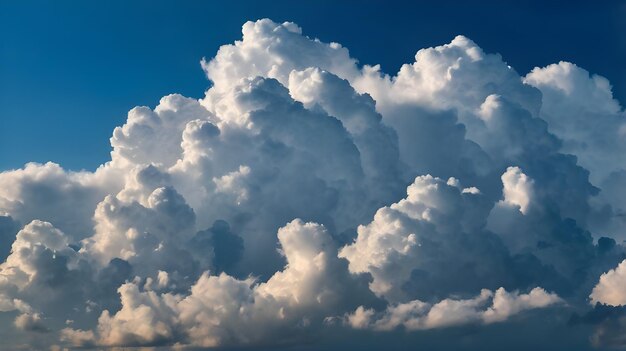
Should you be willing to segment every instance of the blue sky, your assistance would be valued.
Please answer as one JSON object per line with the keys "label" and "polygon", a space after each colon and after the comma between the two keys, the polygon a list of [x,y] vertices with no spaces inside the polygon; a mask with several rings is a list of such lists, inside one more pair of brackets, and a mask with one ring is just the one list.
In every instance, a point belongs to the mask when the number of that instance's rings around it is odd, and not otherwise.
{"label": "blue sky", "polygon": [[457,34],[467,35],[487,52],[497,52],[522,75],[534,67],[566,60],[608,78],[614,86],[614,94],[621,102],[626,100],[626,7],[623,1],[592,2],[568,1],[566,6],[562,1],[481,1],[480,6],[464,1],[413,2],[403,1],[271,1],[262,3],[255,1],[115,1],[1,1],[0,9],[0,169],[17,168],[30,161],[54,161],[70,169],[93,169],[109,158],[109,138],[114,127],[122,124],[129,109],[138,105],[155,106],[161,96],[174,92],[199,99],[209,84],[198,63],[202,57],[211,58],[220,46],[240,38],[241,26],[245,21],[267,17],[277,21],[293,21],[302,26],[306,35],[341,43],[362,63],[371,64],[380,63],[385,73],[394,74],[402,63],[411,62],[417,49],[448,43]]}

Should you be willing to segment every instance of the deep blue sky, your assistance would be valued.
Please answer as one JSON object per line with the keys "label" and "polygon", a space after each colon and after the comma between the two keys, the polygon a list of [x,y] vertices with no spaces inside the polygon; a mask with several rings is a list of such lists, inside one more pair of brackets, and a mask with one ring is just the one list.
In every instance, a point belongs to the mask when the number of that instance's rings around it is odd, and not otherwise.
{"label": "deep blue sky", "polygon": [[212,57],[220,45],[239,39],[241,26],[245,21],[268,17],[276,21],[292,20],[302,27],[306,35],[344,44],[361,63],[380,63],[385,72],[394,74],[402,63],[411,62],[416,51],[420,48],[447,43],[457,34],[467,35],[488,52],[497,52],[522,75],[534,67],[566,60],[606,77],[613,83],[615,96],[622,102],[626,102],[626,1],[590,1],[586,3],[573,1],[536,2],[444,1],[416,3],[385,1],[268,1],[263,3],[248,1],[20,1],[0,0],[0,170],[19,167],[29,161],[55,161],[70,169],[92,169],[109,158],[109,138],[114,126],[122,124],[129,109],[137,105],[155,106],[161,96],[174,92],[193,97],[201,97],[209,84],[199,66],[200,57]]}

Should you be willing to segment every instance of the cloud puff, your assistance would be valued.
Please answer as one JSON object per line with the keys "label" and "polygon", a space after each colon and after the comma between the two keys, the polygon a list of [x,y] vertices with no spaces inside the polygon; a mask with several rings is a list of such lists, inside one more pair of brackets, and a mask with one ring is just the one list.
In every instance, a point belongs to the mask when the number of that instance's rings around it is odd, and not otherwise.
{"label": "cloud puff", "polygon": [[21,314],[15,319],[14,324],[17,329],[30,332],[35,332],[44,333],[50,331],[45,325],[42,320],[41,316],[37,313],[29,314],[30,313]]}
{"label": "cloud puff", "polygon": [[212,84],[201,100],[174,94],[163,97],[154,108],[142,106],[130,110],[126,122],[113,130],[111,160],[94,171],[68,172],[59,165],[28,163],[24,168],[0,172],[0,323],[35,345],[57,344],[69,347],[242,347],[291,345],[306,342],[347,338],[358,329],[392,332],[399,328],[414,331],[465,325],[482,326],[506,320],[525,311],[561,305],[554,313],[560,319],[574,308],[589,309],[587,297],[598,303],[622,305],[622,262],[625,252],[620,240],[622,226],[624,171],[621,167],[623,110],[613,98],[608,81],[567,62],[536,69],[523,78],[496,54],[485,53],[476,43],[460,35],[446,45],[423,49],[393,77],[380,71],[380,66],[360,66],[344,46],[305,37],[298,25],[265,19],[244,24],[242,40],[220,48],[214,58],[200,62]]}
{"label": "cloud puff", "polygon": [[616,268],[609,271],[601,275],[597,285],[596,285],[591,293],[590,298],[592,303],[600,303],[612,306],[622,306],[626,304],[626,290],[624,289],[626,286],[626,261],[622,261]]}
{"label": "cloud puff", "polygon": [[[68,246],[67,236],[47,222],[35,220],[18,232],[11,248],[11,253],[1,266],[2,272],[1,281],[4,286],[10,286],[22,291],[38,284],[54,283],[64,278],[64,275],[68,273],[69,266],[75,263],[76,252]],[[14,309],[20,309],[17,304]],[[10,291],[14,289],[6,289]]]}
{"label": "cloud puff", "polygon": [[504,321],[511,316],[526,310],[545,307],[562,302],[558,296],[551,294],[540,288],[535,288],[527,294],[512,293],[500,288],[494,292],[485,289],[481,291],[480,295],[470,299],[446,299],[434,304],[430,304],[417,300],[389,306],[380,316],[376,316],[376,312],[372,309],[365,309],[361,305],[353,314],[346,315],[345,322],[353,328],[362,329],[368,328],[379,331],[386,331],[401,327],[407,330],[417,330],[456,326],[474,322],[487,324]]}
{"label": "cloud puff", "polygon": [[[113,315],[106,309],[98,319],[97,343],[101,345],[118,346],[159,345],[170,342],[208,347],[222,345],[252,344],[275,338],[275,342],[283,342],[289,338],[288,330],[296,332],[313,324],[318,325],[338,308],[369,300],[367,294],[358,290],[360,285],[358,279],[350,276],[343,262],[338,259],[335,246],[331,237],[322,225],[295,220],[278,231],[278,238],[287,263],[283,270],[275,273],[267,282],[258,282],[251,278],[240,280],[225,274],[216,275],[202,274],[186,295],[156,292],[142,287],[135,281],[123,284],[118,290],[123,307]],[[65,329],[64,336],[76,344],[95,341],[87,331]]]}
{"label": "cloud puff", "polygon": [[574,64],[567,62],[561,62],[542,68],[535,68],[524,78],[524,82],[541,90],[543,97],[541,117],[549,123],[550,131],[563,140],[561,151],[577,155],[580,164],[589,170],[591,182],[602,189],[598,199],[592,203],[598,212],[591,222],[593,230],[609,233],[623,241],[625,225],[622,214],[624,210],[622,198],[625,179],[624,170],[626,145],[624,135],[626,128],[624,111],[617,100],[613,98],[610,83],[606,78],[592,74]]}
{"label": "cloud puff", "polygon": [[116,178],[101,178],[96,174],[85,172],[66,172],[58,165],[50,162],[42,165],[33,163],[27,164],[23,169],[8,171],[0,173],[0,205],[1,211],[11,216],[13,220],[23,223],[28,223],[34,220],[38,220],[54,222],[56,226],[77,240],[81,239],[89,235],[92,231],[93,223],[91,219],[96,205],[109,190],[109,185],[113,190],[117,184]]}
{"label": "cloud puff", "polygon": [[437,257],[443,257],[447,261],[460,261],[459,266],[464,264],[462,256],[452,257],[455,245],[462,241],[464,233],[475,233],[483,224],[486,213],[479,213],[489,211],[480,200],[480,195],[459,187],[456,179],[452,178],[447,182],[431,176],[422,176],[416,178],[413,184],[407,188],[407,197],[390,206],[379,209],[370,224],[358,227],[358,234],[354,243],[341,249],[340,256],[346,258],[350,263],[350,271],[354,273],[370,273],[373,278],[370,288],[378,295],[393,300],[402,300],[406,297],[405,284],[409,282],[414,271],[420,269],[430,272],[437,269]]}

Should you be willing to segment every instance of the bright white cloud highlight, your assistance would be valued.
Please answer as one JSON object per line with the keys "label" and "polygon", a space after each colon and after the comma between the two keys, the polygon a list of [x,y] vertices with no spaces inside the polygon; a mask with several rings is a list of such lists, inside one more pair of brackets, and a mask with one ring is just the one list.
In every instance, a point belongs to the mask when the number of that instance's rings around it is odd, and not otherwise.
{"label": "bright white cloud highlight", "polygon": [[378,331],[387,331],[401,327],[407,330],[421,330],[457,326],[469,323],[479,323],[488,324],[503,321],[514,315],[527,310],[538,308],[542,308],[563,302],[557,295],[551,294],[540,288],[535,288],[527,294],[521,294],[517,292],[508,292],[502,288],[498,288],[495,292],[485,289],[476,297],[469,299],[446,299],[434,304],[430,304],[417,300],[390,306],[382,313],[377,313],[372,309],[365,309],[362,305],[353,313],[345,316],[345,322],[352,327],[358,329],[372,329]]}

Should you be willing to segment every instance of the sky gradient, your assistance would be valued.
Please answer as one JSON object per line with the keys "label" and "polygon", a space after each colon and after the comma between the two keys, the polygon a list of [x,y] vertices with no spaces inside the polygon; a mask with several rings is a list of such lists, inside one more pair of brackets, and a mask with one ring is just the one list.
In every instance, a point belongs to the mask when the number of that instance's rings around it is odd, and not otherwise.
{"label": "sky gradient", "polygon": [[263,3],[255,1],[214,2],[124,1],[114,0],[103,2],[55,1],[2,1],[0,7],[0,169],[18,168],[31,161],[53,161],[75,170],[85,169],[92,170],[109,158],[111,130],[125,120],[127,111],[138,105],[155,106],[160,97],[173,92],[199,98],[210,83],[204,78],[199,63],[201,57],[211,57],[220,46],[238,39],[242,22],[266,17],[278,21],[293,21],[304,27],[308,36],[341,43],[363,64],[381,64],[383,71],[393,75],[403,63],[411,62],[417,49],[447,43],[459,33],[469,37],[488,52],[500,53],[520,74],[562,60],[573,62],[593,73],[607,77],[613,85],[616,99],[626,101],[626,5],[622,0],[593,3],[586,1],[568,1],[566,7],[561,1],[483,1],[480,6],[464,1],[417,2],[371,1],[274,1]]}

